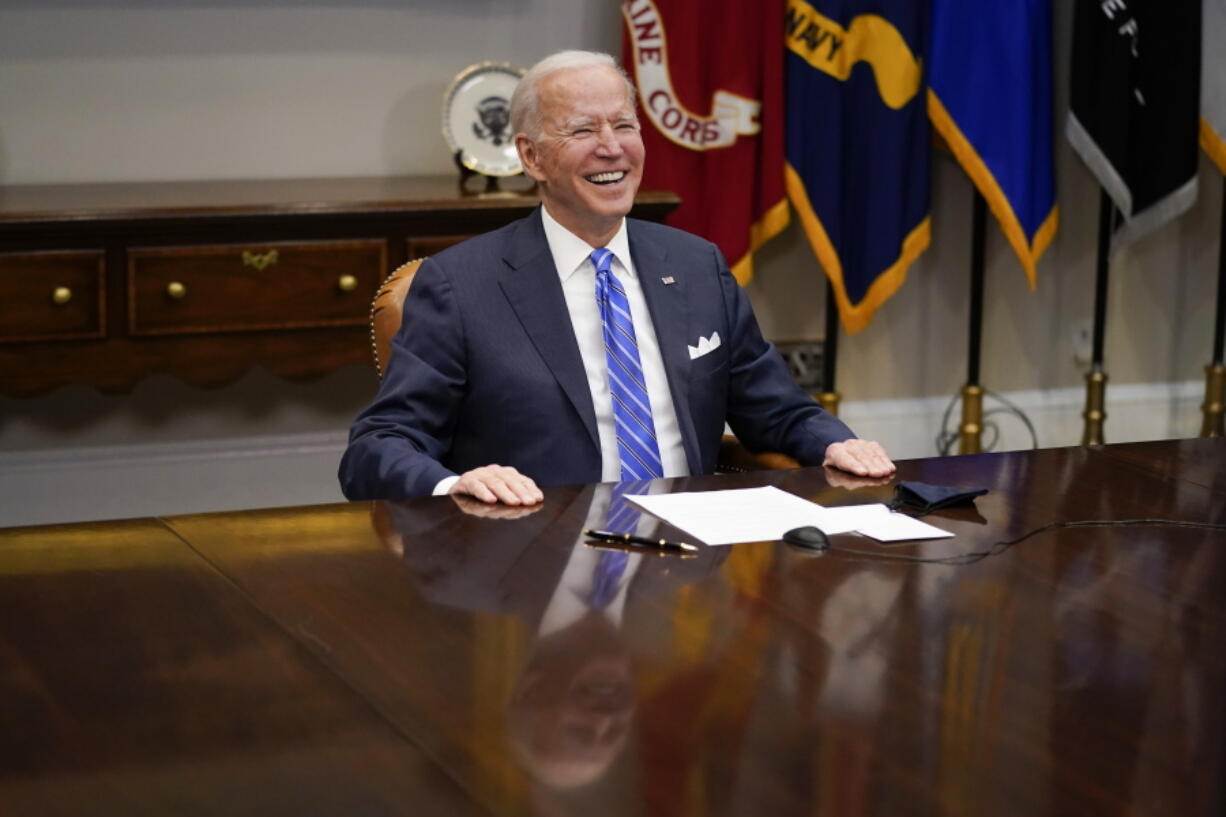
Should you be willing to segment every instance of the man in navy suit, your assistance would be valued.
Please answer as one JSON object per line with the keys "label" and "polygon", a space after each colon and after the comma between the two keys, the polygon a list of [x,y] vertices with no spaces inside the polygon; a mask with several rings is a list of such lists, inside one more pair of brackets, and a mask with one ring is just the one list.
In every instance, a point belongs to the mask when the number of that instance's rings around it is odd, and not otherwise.
{"label": "man in navy suit", "polygon": [[714,244],[669,227],[626,218],[640,183],[644,157],[633,87],[609,55],[563,51],[539,62],[521,80],[511,101],[511,121],[524,171],[537,182],[543,205],[527,218],[444,251],[421,265],[404,304],[405,317],[376,400],[355,420],[340,468],[341,488],[350,500],[465,493],[487,503],[532,504],[541,501],[541,485],[620,480],[620,428],[612,404],[593,250],[606,247],[612,254],[609,270],[625,293],[658,453],[658,476],[712,473],[725,422],[749,449],[782,451],[805,464],[822,464],[863,476],[888,477],[895,467],[879,444],[857,439],[847,426],[823,410],[794,383],[777,351],[762,338],[747,300]]}

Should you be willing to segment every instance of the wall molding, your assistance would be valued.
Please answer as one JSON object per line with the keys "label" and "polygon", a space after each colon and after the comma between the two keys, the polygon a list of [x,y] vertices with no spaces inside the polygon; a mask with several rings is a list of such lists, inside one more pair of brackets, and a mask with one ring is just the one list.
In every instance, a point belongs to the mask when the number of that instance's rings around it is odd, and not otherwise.
{"label": "wall molding", "polygon": [[0,453],[0,527],[74,522],[329,503],[343,501],[336,475],[338,462],[345,447],[345,432],[325,432],[165,443],[147,443]]}
{"label": "wall molding", "polygon": [[[1108,443],[1193,437],[1199,434],[1204,385],[1199,380],[1167,383],[1108,385],[1106,392],[1106,416],[1104,435]],[[938,455],[935,441],[951,397],[931,397],[925,398],[843,402],[839,415],[862,437],[882,441],[897,460]],[[1084,386],[1058,389],[1004,392],[1000,395],[1020,409],[1034,425],[1040,448],[1079,445],[1083,430]],[[1000,451],[1032,448],[1030,435],[1022,421],[1003,413],[990,415],[1003,404],[991,395],[984,395],[985,425],[995,422],[1000,436],[989,450]],[[960,421],[960,400],[953,406],[947,428],[955,432]],[[985,429],[985,447],[991,442]]]}
{"label": "wall molding", "polygon": [[[343,501],[335,473],[348,436],[340,431],[188,441],[0,452],[0,527],[300,505]],[[1197,381],[1108,386],[1105,432],[1108,443],[1191,437],[1199,434],[1204,385]],[[897,460],[936,455],[935,441],[949,397],[844,402],[840,415],[862,437],[880,440]],[[1084,388],[1007,392],[1002,395],[1030,417],[1042,448],[1080,444]],[[1001,434],[990,450],[1001,451],[1032,447],[1029,435],[1021,421],[1004,415],[993,415]],[[953,407],[949,427],[956,431],[961,406]],[[996,399],[985,397],[985,414],[1000,406]]]}
{"label": "wall molding", "polygon": [[168,466],[218,461],[326,454],[335,454],[338,458],[346,446],[347,432],[328,431],[279,435],[221,438],[203,440],[44,449],[0,453],[0,471],[17,470],[42,471],[68,468],[121,468],[131,466],[163,465]]}

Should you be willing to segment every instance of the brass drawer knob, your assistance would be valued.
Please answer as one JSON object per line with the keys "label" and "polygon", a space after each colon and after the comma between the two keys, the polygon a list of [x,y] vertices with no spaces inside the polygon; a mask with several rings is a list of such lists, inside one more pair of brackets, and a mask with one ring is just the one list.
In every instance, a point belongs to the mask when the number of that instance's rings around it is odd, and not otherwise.
{"label": "brass drawer knob", "polygon": [[345,292],[349,292],[353,291],[357,288],[358,282],[355,276],[346,274],[339,277],[337,285],[340,291]]}
{"label": "brass drawer knob", "polygon": [[52,300],[55,305],[65,305],[72,299],[72,292],[70,288],[61,286],[54,289],[52,295]]}
{"label": "brass drawer knob", "polygon": [[166,290],[167,295],[171,298],[177,300],[184,298],[187,293],[186,287],[181,282],[173,281],[168,284]]}

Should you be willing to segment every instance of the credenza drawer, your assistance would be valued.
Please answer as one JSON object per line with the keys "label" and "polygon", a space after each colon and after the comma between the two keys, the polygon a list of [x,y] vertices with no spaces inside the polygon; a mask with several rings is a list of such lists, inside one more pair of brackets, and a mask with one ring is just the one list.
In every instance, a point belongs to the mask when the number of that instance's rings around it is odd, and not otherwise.
{"label": "credenza drawer", "polygon": [[[25,185],[0,186],[0,397],[30,398],[70,384],[87,385],[110,394],[127,393],[151,373],[168,374],[202,389],[231,383],[255,367],[298,382],[371,361],[369,314],[374,292],[392,268],[420,255],[432,255],[461,238],[488,232],[531,214],[540,199],[521,179],[493,195],[466,191],[453,172],[436,176]],[[679,203],[673,194],[639,190],[633,215],[658,222]],[[59,288],[62,306],[51,300]]]}
{"label": "credenza drawer", "polygon": [[0,342],[40,340],[64,340],[102,338],[105,332],[104,287],[104,254],[100,251],[48,251],[24,253],[0,253]]}
{"label": "credenza drawer", "polygon": [[367,323],[370,303],[387,270],[386,243],[382,240],[215,246],[136,248],[128,250],[128,330],[131,335],[160,335],[358,325]]}

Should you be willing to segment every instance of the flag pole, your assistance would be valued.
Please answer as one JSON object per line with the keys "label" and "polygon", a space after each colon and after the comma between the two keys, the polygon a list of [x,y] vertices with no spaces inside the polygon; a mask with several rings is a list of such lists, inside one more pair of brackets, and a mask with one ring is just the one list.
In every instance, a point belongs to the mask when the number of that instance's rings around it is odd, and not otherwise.
{"label": "flag pole", "polygon": [[962,390],[962,419],[959,429],[959,455],[982,452],[982,434],[983,418],[982,409],[983,389],[980,383],[980,367],[984,284],[986,216],[986,202],[979,190],[974,188],[972,228],[972,245],[970,271],[970,296],[968,350],[968,371],[966,383]]}
{"label": "flag pole", "polygon": [[823,367],[822,392],[818,395],[818,400],[823,409],[837,417],[841,396],[836,389],[836,378],[839,326],[838,312],[834,289],[827,277],[826,287],[825,338],[823,352]]}
{"label": "flag pole", "polygon": [[1224,404],[1226,400],[1226,369],[1223,358],[1223,349],[1226,338],[1226,176],[1223,176],[1223,195],[1222,222],[1219,238],[1219,271],[1212,362],[1205,367],[1206,375],[1205,401],[1202,405],[1203,421],[1200,437],[1226,437],[1224,430]]}
{"label": "flag pole", "polygon": [[1111,235],[1115,212],[1114,202],[1104,189],[1100,189],[1100,209],[1093,336],[1093,349],[1091,367],[1086,376],[1086,406],[1083,412],[1084,426],[1082,445],[1100,445],[1104,444],[1103,425],[1106,418],[1105,405],[1105,389],[1108,378],[1103,368],[1103,353],[1106,315]]}

